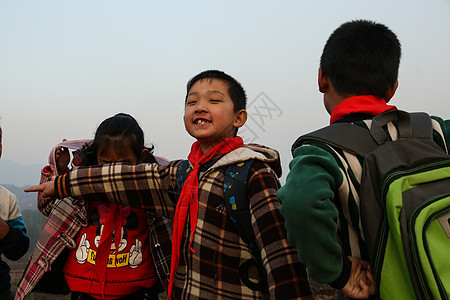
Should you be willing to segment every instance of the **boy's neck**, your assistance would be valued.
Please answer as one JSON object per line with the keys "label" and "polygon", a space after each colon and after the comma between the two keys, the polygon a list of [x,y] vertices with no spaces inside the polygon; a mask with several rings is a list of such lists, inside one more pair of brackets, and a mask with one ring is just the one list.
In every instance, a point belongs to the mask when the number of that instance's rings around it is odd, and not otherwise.
{"label": "boy's neck", "polygon": [[[209,140],[203,140],[197,139],[197,141],[199,144],[200,149],[202,153],[202,155],[204,155],[213,148],[229,139],[237,138],[239,136],[230,136],[223,139],[213,141]],[[233,142],[229,141],[232,143],[235,143]]]}
{"label": "boy's neck", "polygon": [[227,139],[222,139],[224,140],[219,140],[213,141],[209,140],[205,141],[197,140],[199,143],[202,154],[202,155],[206,154],[209,150],[213,148],[219,144],[224,142]]}

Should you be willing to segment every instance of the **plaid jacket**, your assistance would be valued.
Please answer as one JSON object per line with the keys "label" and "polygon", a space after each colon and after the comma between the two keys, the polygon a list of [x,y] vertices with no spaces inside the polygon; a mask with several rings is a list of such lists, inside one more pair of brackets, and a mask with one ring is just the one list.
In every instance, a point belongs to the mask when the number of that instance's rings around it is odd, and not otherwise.
{"label": "plaid jacket", "polygon": [[[226,154],[200,175],[198,192],[199,204],[197,225],[191,246],[195,252],[189,250],[190,236],[190,222],[186,221],[181,247],[180,260],[175,276],[174,288],[172,294],[174,299],[260,299],[264,298],[279,299],[304,299],[312,297],[304,266],[298,260],[295,247],[287,242],[283,219],[279,212],[279,202],[276,194],[279,184],[277,177],[281,172],[278,151],[254,145],[248,145]],[[174,161],[165,166],[159,166],[155,164],[143,164],[132,166],[118,163],[107,165],[73,170],[67,174],[56,178],[55,187],[58,194],[64,197],[71,195],[77,198],[116,203],[146,209],[173,218],[177,197],[176,192],[176,173],[180,161]],[[250,202],[253,228],[266,272],[270,295],[264,295],[245,286],[241,280],[240,267],[252,257],[251,251],[242,239],[226,214],[223,187],[224,173],[227,166],[248,159],[255,159],[249,174],[247,191]],[[258,281],[255,270],[247,275],[251,278]]]}
{"label": "plaid jacket", "polygon": [[[64,261],[63,251],[66,249],[73,249],[76,247],[75,238],[82,227],[88,225],[87,214],[85,206],[82,201],[75,201],[71,198],[64,198],[55,202],[42,231],[41,235],[32,254],[29,259],[28,265],[18,286],[15,298],[17,300],[22,299],[34,290],[39,292],[63,294],[70,292],[64,279],[62,272],[62,268]],[[164,288],[167,289],[169,276],[170,265],[172,230],[172,222],[166,218],[147,212],[147,220],[149,231],[149,236],[150,250],[157,274]],[[55,262],[59,257],[62,263],[61,266]],[[45,206],[41,211],[45,214],[45,209],[49,206]]]}

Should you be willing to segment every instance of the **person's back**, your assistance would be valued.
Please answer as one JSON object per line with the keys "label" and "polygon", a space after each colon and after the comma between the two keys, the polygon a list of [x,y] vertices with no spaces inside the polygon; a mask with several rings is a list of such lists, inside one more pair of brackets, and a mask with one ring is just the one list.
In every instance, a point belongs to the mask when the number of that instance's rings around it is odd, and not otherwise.
{"label": "person's back", "polygon": [[[339,149],[317,141],[311,141],[300,147],[293,149],[293,159],[290,164],[291,169],[284,186],[277,193],[282,203],[281,212],[285,218],[288,237],[297,247],[300,259],[306,264],[311,278],[319,282],[329,284],[349,297],[366,297],[375,292],[375,282],[368,264],[368,256],[360,213],[361,157],[356,157]],[[386,111],[397,109],[387,104],[394,94],[398,85],[397,78],[401,52],[400,44],[396,36],[384,25],[362,20],[344,23],[330,36],[323,50],[319,72],[319,89],[324,95],[324,104],[331,117],[330,123],[348,122],[365,128],[370,127],[372,117]],[[434,116],[433,124],[435,141],[447,152],[450,138],[449,122]],[[389,123],[385,128],[391,139],[396,139],[397,135],[395,124]]]}
{"label": "person's back", "polygon": [[[29,245],[29,238],[26,234],[26,229],[18,203],[16,196],[2,186],[0,186],[0,254],[11,260],[18,260],[28,251]],[[10,267],[0,258],[0,299],[12,299],[11,291],[10,276]],[[0,156],[1,158],[3,148],[2,139],[2,129],[0,126]]]}

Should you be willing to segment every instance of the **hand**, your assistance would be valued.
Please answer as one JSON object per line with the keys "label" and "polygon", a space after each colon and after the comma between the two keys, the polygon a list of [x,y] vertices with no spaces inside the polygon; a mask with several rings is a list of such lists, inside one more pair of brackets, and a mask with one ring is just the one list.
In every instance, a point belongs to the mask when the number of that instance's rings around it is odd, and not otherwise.
{"label": "hand", "polygon": [[366,283],[368,284],[369,288],[369,293],[370,295],[374,295],[376,292],[376,285],[375,280],[373,275],[372,270],[369,263],[367,261],[366,276],[367,280]]}
{"label": "hand", "polygon": [[55,197],[56,195],[54,185],[54,181],[49,181],[39,185],[28,188],[23,191],[28,192],[40,192],[41,198],[41,199],[45,200],[49,200]]}
{"label": "hand", "polygon": [[[68,165],[70,161],[70,154],[68,148],[67,148],[60,146],[56,148],[55,156],[56,162],[56,166],[58,171],[58,175],[63,173],[68,169]],[[65,139],[63,139],[63,142],[68,141]]]}
{"label": "hand", "polygon": [[351,270],[350,277],[347,283],[340,291],[348,297],[358,299],[364,299],[368,298],[370,294],[375,294],[376,290],[375,281],[373,276],[368,262],[356,257],[348,257],[352,264]]}
{"label": "hand", "polygon": [[0,216],[0,240],[1,240],[8,234],[10,226],[9,228],[9,226]]}

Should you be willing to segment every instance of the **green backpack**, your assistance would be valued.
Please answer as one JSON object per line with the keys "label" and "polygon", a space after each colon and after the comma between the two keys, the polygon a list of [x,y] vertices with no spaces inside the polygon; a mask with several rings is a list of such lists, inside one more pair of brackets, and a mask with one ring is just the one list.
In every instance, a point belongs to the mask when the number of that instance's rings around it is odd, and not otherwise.
{"label": "green backpack", "polygon": [[[433,140],[433,131],[430,117],[424,113],[409,113],[402,111],[391,111],[374,116],[370,130],[347,123],[337,123],[301,137],[293,146],[293,150],[307,140],[319,140],[350,153],[364,158],[362,168],[362,178],[360,192],[360,212],[368,254],[377,284],[379,295],[382,299],[450,299],[450,156],[441,149]],[[399,135],[398,140],[392,141],[382,127],[392,121],[397,122]]]}
{"label": "green backpack", "polygon": [[[224,176],[224,195],[226,212],[243,241],[248,245],[254,257],[243,263],[239,268],[240,278],[245,285],[251,289],[267,294],[268,290],[266,272],[262,262],[261,253],[256,243],[256,239],[253,231],[247,189],[247,180],[249,171],[253,163],[253,159],[235,164],[229,165],[226,170]],[[179,165],[177,171],[177,194],[181,193],[182,188],[187,177],[192,169],[188,160],[184,160]],[[258,283],[250,280],[248,274],[249,270],[252,266],[256,266],[262,279]]]}

